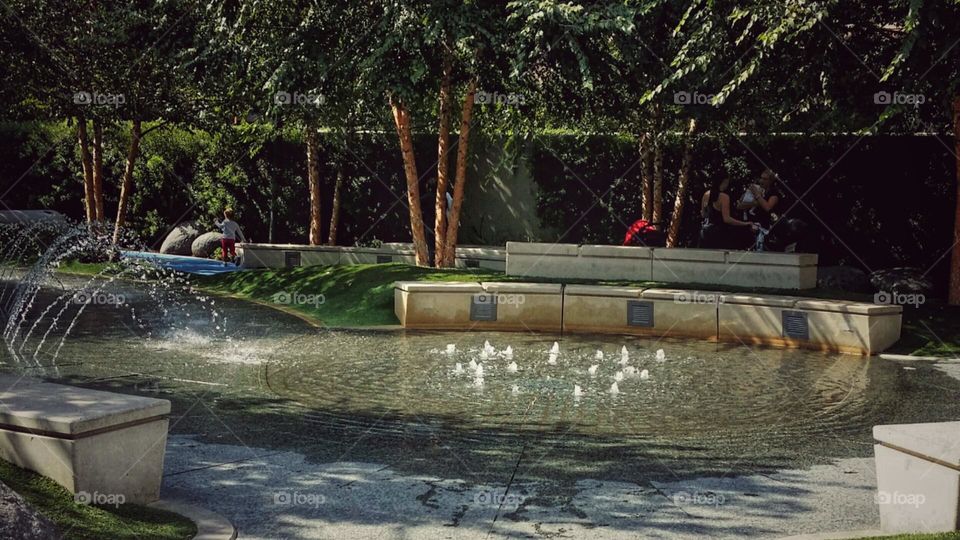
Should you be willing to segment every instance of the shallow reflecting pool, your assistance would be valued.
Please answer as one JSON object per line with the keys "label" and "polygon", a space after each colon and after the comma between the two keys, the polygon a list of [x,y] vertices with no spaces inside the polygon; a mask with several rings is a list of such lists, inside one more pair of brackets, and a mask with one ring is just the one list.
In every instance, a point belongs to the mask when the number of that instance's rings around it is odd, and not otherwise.
{"label": "shallow reflecting pool", "polygon": [[71,286],[68,279],[61,289],[43,289],[20,326],[19,341],[9,342],[2,359],[8,370],[157,395],[175,400],[174,432],[230,434],[244,444],[272,446],[354,445],[350,450],[378,455],[397,453],[442,461],[443,448],[457,450],[451,467],[496,461],[518,446],[550,454],[550,468],[574,475],[579,468],[619,475],[630,469],[641,475],[658,468],[674,474],[702,474],[737,466],[780,467],[818,461],[834,456],[869,455],[871,425],[930,417],[929,404],[937,403],[937,416],[956,414],[957,404],[944,401],[958,387],[955,381],[932,369],[904,370],[900,365],[874,358],[707,343],[600,336],[569,336],[479,332],[467,333],[321,330],[269,307],[166,290],[161,294],[146,285],[115,282],[110,290],[124,298],[123,306],[88,304],[76,319],[71,305],[52,327],[50,303]]}

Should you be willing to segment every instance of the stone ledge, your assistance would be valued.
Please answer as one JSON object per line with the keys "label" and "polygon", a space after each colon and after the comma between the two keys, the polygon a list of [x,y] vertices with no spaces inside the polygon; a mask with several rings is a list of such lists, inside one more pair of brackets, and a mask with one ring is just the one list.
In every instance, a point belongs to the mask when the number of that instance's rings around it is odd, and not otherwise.
{"label": "stone ledge", "polygon": [[608,297],[641,298],[640,297],[645,288],[588,285],[567,285],[564,290],[566,296],[585,296]]}
{"label": "stone ledge", "polygon": [[[869,355],[882,351],[897,341],[901,331],[902,307],[809,299],[797,297],[722,293],[718,291],[537,283],[514,283],[398,282],[395,286],[395,312],[403,327],[444,329],[545,330],[693,338],[770,346],[807,348],[817,350]],[[492,302],[499,304],[497,309],[487,310],[488,319],[474,318],[475,304]],[[487,292],[493,299],[474,297],[481,292]],[[501,294],[517,296],[500,299]]]}
{"label": "stone ledge", "polygon": [[170,401],[92,390],[0,375],[0,385],[6,389],[0,396],[0,406],[6,427],[0,425],[0,457],[22,468],[34,471],[50,478],[72,493],[122,494],[128,503],[143,504],[158,500],[170,411]]}
{"label": "stone ledge", "polygon": [[690,284],[747,286],[780,289],[806,289],[816,287],[817,254],[804,253],[779,253],[715,250],[694,248],[651,248],[638,246],[589,245],[508,242],[506,250],[506,270],[508,275],[569,279],[646,280]]}
{"label": "stone ledge", "polygon": [[7,389],[0,392],[0,425],[39,431],[54,435],[74,436],[115,426],[129,424],[164,416],[170,413],[170,402],[166,400],[101,391],[31,380],[22,382],[15,376],[0,375],[0,388]]}
{"label": "stone ledge", "polygon": [[878,425],[873,427],[873,437],[880,443],[886,446],[904,450],[910,453],[935,462],[939,462],[948,467],[960,470],[960,421],[953,422],[919,423],[912,424]]}
{"label": "stone ledge", "polygon": [[197,533],[191,540],[235,540],[237,536],[237,530],[229,520],[220,514],[188,502],[179,500],[162,499],[148,505],[151,507],[175,513],[193,521],[197,528]]}

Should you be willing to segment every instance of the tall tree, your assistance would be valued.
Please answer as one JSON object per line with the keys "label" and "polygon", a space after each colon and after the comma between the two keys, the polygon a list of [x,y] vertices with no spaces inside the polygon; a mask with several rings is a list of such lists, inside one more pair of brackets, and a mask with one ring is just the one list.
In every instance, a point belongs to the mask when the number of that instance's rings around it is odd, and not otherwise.
{"label": "tall tree", "polygon": [[[371,115],[367,110],[369,97],[363,97],[366,85],[356,75],[356,67],[366,50],[374,45],[368,23],[378,16],[374,3],[351,4],[329,1],[296,0],[292,1],[270,0],[263,2],[213,5],[210,18],[213,28],[209,57],[226,60],[225,82],[211,81],[222,97],[221,106],[242,117],[251,111],[262,113],[278,126],[291,125],[299,128],[305,146],[307,189],[310,198],[309,227],[309,242],[315,245],[322,244],[322,155],[329,140],[334,147],[346,134],[344,126],[363,125]],[[338,159],[344,159],[344,153],[337,153]]]}
{"label": "tall tree", "polygon": [[[413,139],[416,128],[413,118],[438,126],[436,170],[437,183],[434,192],[434,263],[437,267],[454,265],[459,220],[468,172],[470,128],[474,103],[472,96],[478,86],[480,65],[500,54],[503,34],[495,29],[504,22],[507,3],[502,1],[480,3],[445,0],[430,3],[410,0],[382,3],[384,16],[377,28],[378,47],[371,50],[364,64],[363,78],[385,94],[393,117],[404,167],[411,233],[418,265],[428,265],[430,259],[420,198],[421,179]],[[447,196],[449,189],[452,107],[453,102],[460,102],[460,128],[457,138],[457,159],[451,207],[447,213]]]}

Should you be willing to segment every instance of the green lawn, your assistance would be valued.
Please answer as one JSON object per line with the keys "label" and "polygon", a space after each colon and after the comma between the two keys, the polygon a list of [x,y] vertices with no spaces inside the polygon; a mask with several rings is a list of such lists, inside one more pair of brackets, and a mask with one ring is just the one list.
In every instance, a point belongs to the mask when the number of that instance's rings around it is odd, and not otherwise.
{"label": "green lawn", "polygon": [[40,512],[56,524],[64,538],[77,540],[122,539],[180,540],[192,538],[197,532],[194,522],[180,515],[143,506],[129,505],[103,508],[78,504],[74,500],[74,496],[65,489],[46,477],[19,468],[0,459],[0,480],[22,496]]}
{"label": "green lawn", "polygon": [[[207,291],[258,301],[288,309],[329,326],[368,326],[397,324],[393,307],[393,283],[397,281],[524,281],[557,282],[561,280],[519,278],[492,271],[472,271],[464,269],[433,269],[394,263],[328,267],[314,266],[272,270],[253,270],[209,276],[193,276],[191,282]],[[888,353],[949,357],[960,355],[960,307],[948,306],[940,301],[931,300],[919,307],[904,306],[902,339]],[[616,285],[655,286],[684,289],[706,289],[730,292],[751,292],[769,294],[796,294],[790,291],[651,282],[562,280],[567,283],[594,283]],[[873,295],[832,290],[814,289],[802,291],[803,296],[873,302]],[[273,300],[278,293],[309,295],[323,295],[323,304],[279,305]],[[69,263],[60,267],[63,272],[91,274],[103,270],[104,265]]]}

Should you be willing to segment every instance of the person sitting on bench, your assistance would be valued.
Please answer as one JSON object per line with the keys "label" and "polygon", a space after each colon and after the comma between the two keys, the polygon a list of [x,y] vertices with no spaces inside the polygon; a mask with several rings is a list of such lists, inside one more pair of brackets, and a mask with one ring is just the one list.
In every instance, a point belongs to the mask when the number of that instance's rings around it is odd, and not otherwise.
{"label": "person sitting on bench", "polygon": [[749,221],[738,220],[731,215],[731,200],[729,195],[726,191],[730,183],[728,178],[718,178],[712,182],[709,190],[704,193],[701,204],[701,214],[703,221],[700,237],[700,246],[704,248],[717,249],[746,249],[754,243],[757,224]]}

